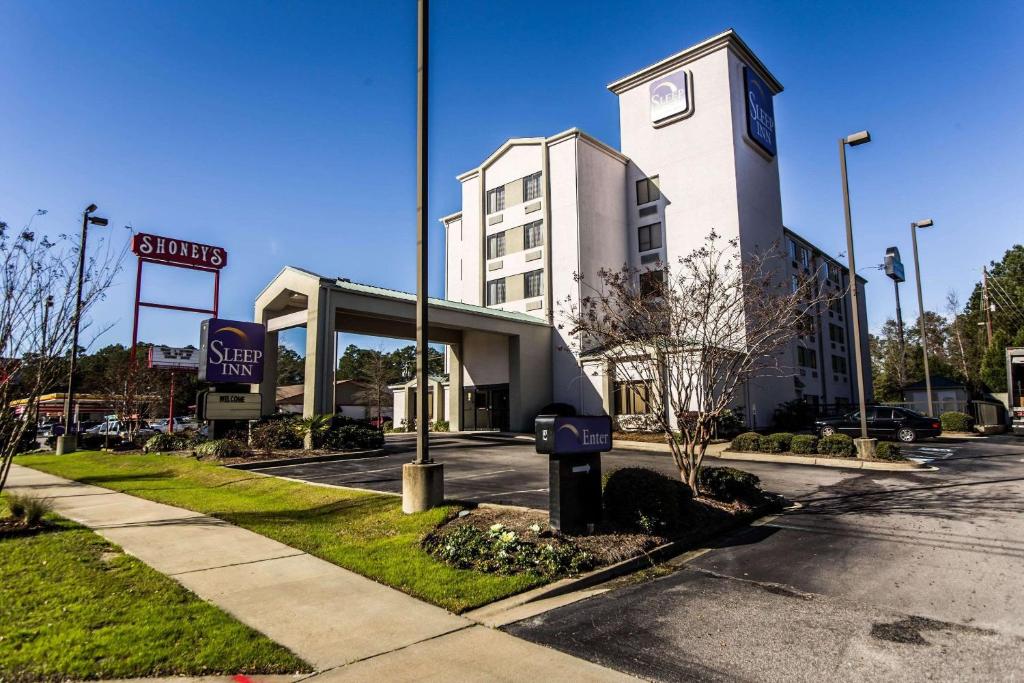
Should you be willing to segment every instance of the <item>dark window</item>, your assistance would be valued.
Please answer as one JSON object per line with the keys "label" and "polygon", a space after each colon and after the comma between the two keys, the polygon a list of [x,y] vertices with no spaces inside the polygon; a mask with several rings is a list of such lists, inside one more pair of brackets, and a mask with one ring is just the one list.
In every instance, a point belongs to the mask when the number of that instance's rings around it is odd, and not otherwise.
{"label": "dark window", "polygon": [[813,338],[816,332],[815,318],[809,314],[802,314],[800,322],[800,336],[809,336]]}
{"label": "dark window", "polygon": [[543,245],[542,220],[523,226],[523,238],[524,242],[523,249],[529,249]]}
{"label": "dark window", "polygon": [[488,237],[487,246],[487,258],[491,259],[501,257],[505,255],[505,233],[501,232]]}
{"label": "dark window", "polygon": [[506,299],[505,277],[487,282],[487,305],[492,305],[504,303]]}
{"label": "dark window", "polygon": [[660,198],[659,180],[658,176],[653,176],[636,181],[637,204],[641,205],[656,201]]}
{"label": "dark window", "polygon": [[616,415],[649,414],[653,411],[649,404],[647,387],[642,381],[625,381],[614,383],[614,405],[613,410]]}
{"label": "dark window", "polygon": [[889,420],[894,419],[894,410],[889,407],[876,407],[874,410],[875,414],[873,419],[885,420]]}
{"label": "dark window", "polygon": [[541,196],[541,173],[539,172],[523,178],[523,193],[524,201],[529,201]]}
{"label": "dark window", "polygon": [[664,285],[664,272],[661,270],[649,270],[640,273],[639,280],[641,297],[646,298],[660,295],[661,290]]}
{"label": "dark window", "polygon": [[826,272],[828,280],[836,284],[841,284],[841,268],[837,264],[831,263],[826,263]]}
{"label": "dark window", "polygon": [[843,344],[845,343],[845,332],[844,328],[831,322],[829,328],[831,341],[836,343]]}
{"label": "dark window", "polygon": [[795,242],[791,238],[787,242],[788,252],[790,259],[795,262],[797,259],[797,252],[798,248]]}
{"label": "dark window", "polygon": [[798,356],[798,363],[801,367],[813,369],[817,369],[816,353],[813,349],[809,349],[801,346],[797,346]]}
{"label": "dark window", "polygon": [[504,185],[487,192],[487,213],[490,214],[503,210],[505,207],[505,190]]}
{"label": "dark window", "polygon": [[662,244],[661,237],[661,223],[656,223],[649,225],[638,227],[638,237],[639,251],[643,252],[661,248]]}
{"label": "dark window", "polygon": [[524,296],[527,298],[542,296],[543,292],[543,270],[536,270],[528,272],[524,275]]}
{"label": "dark window", "polygon": [[844,317],[843,316],[843,304],[842,299],[838,298],[834,298],[829,301],[829,310],[840,318]]}
{"label": "dark window", "polygon": [[834,374],[842,374],[844,375],[848,373],[847,359],[842,356],[832,355],[832,369]]}

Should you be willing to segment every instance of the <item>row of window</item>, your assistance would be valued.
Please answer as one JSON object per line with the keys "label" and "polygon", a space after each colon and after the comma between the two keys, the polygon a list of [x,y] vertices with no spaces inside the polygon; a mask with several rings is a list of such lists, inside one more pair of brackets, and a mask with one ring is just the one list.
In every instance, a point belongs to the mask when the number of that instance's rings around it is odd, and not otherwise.
{"label": "row of window", "polygon": [[[541,181],[541,171],[512,182],[520,182],[522,185],[522,201],[530,201],[542,196]],[[487,213],[490,214],[504,210],[506,205],[506,184],[486,192],[486,199]]]}
{"label": "row of window", "polygon": [[[543,293],[543,270],[539,269],[523,274],[523,298],[529,298],[540,297]],[[487,282],[486,295],[486,305],[490,306],[506,303],[507,297],[506,276]]]}
{"label": "row of window", "polygon": [[[543,221],[536,221],[529,224],[522,226],[522,249],[531,249],[543,245],[543,236],[542,225]],[[508,230],[488,236],[487,241],[487,258],[490,259],[502,257],[506,254],[506,238]]]}
{"label": "row of window", "polygon": [[613,394],[613,411],[615,415],[631,415],[648,414],[652,412],[648,399],[647,385],[639,381],[620,381],[614,383]]}
{"label": "row of window", "polygon": [[[801,367],[814,370],[817,369],[817,355],[815,350],[799,346],[797,347],[798,365]],[[848,374],[848,369],[847,360],[844,356],[834,355],[831,356],[832,370],[834,374]]]}
{"label": "row of window", "polygon": [[[792,239],[788,239],[787,242],[789,259],[799,266],[809,270],[812,263],[812,255],[810,249],[798,244]],[[826,278],[833,283],[842,285],[842,271],[841,267],[830,261],[826,260],[824,264]]]}

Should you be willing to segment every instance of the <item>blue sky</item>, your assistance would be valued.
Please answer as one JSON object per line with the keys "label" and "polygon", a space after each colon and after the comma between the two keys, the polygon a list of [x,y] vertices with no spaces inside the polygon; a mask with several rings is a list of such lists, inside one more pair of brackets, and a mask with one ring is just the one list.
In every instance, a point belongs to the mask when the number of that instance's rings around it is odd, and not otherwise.
{"label": "blue sky", "polygon": [[[0,219],[21,227],[38,208],[49,210],[33,227],[52,234],[76,231],[82,207],[94,201],[111,221],[108,238],[120,243],[135,229],[226,246],[231,263],[222,275],[222,315],[250,320],[255,294],[285,265],[411,291],[415,273],[415,2],[127,2],[0,0]],[[775,101],[785,223],[834,255],[845,249],[835,140],[844,134],[868,127],[875,141],[849,153],[858,262],[869,280],[868,303],[872,329],[893,314],[892,287],[879,272],[868,270],[893,243],[910,259],[909,222],[934,217],[937,228],[921,235],[926,307],[939,308],[951,287],[965,298],[984,264],[1024,237],[1021,220],[1024,94],[1017,65],[1024,14],[1021,3],[600,2],[433,2],[430,214],[439,217],[459,209],[458,173],[474,166],[508,137],[546,135],[576,126],[617,147],[619,111],[606,83],[732,26],[787,88]],[[208,296],[206,275],[154,268],[147,275],[145,298],[200,306]],[[95,317],[111,328],[98,343],[129,342],[135,265],[129,259],[117,286]],[[146,311],[142,320],[142,339],[169,344],[196,343],[200,316]],[[432,293],[443,292],[443,230],[434,223]],[[905,315],[917,315],[911,288],[904,293]]]}

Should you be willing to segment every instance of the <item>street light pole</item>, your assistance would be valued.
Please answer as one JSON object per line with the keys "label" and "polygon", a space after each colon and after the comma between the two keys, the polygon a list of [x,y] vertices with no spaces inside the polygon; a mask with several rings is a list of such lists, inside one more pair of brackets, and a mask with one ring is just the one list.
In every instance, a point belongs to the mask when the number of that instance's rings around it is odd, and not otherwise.
{"label": "street light pole", "polygon": [[846,159],[846,145],[855,146],[871,142],[869,131],[862,131],[839,139],[839,151],[844,207],[847,249],[853,324],[855,358],[857,377],[861,439],[868,440],[866,412],[866,404],[859,310],[859,297],[856,279],[856,269]]}
{"label": "street light pole", "polygon": [[82,296],[88,227],[91,224],[105,227],[108,223],[107,219],[93,216],[97,208],[95,204],[91,204],[83,211],[78,264],[76,294],[76,304],[73,319],[71,351],[69,362],[68,385],[65,401],[63,418],[65,433],[58,438],[55,451],[57,455],[73,452],[77,449],[77,434],[73,434],[71,430],[71,418],[74,400],[75,381],[82,301]]}
{"label": "street light pole", "polygon": [[934,416],[933,402],[929,364],[926,320],[923,297],[919,261],[918,247],[916,234],[918,228],[928,228],[934,225],[933,219],[926,219],[911,223],[911,230],[919,311],[919,332],[921,340],[927,397],[928,416]]}

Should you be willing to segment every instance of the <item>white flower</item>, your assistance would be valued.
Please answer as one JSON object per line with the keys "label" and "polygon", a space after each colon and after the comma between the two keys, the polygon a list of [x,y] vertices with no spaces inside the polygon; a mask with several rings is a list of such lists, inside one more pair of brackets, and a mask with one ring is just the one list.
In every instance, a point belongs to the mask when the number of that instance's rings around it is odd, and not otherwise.
{"label": "white flower", "polygon": [[491,525],[490,530],[490,531],[495,532],[500,532],[504,527],[504,525],[500,523],[498,523]]}
{"label": "white flower", "polygon": [[515,540],[516,536],[515,532],[511,531],[506,531],[500,535],[500,540],[505,543],[509,543]]}
{"label": "white flower", "polygon": [[535,523],[529,527],[530,530],[536,533],[540,532],[541,528],[539,524]]}

